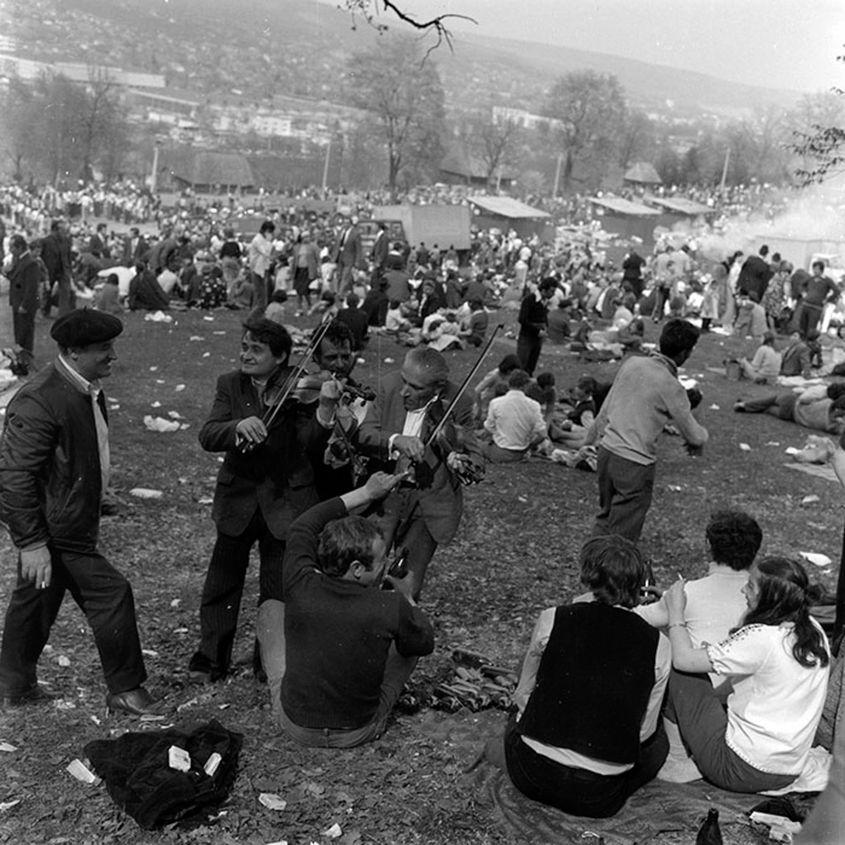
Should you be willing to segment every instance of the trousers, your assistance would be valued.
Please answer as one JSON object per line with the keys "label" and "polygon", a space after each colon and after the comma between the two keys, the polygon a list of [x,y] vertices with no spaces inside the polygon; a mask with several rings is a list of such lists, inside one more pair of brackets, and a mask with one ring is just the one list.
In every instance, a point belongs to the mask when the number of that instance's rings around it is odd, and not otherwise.
{"label": "trousers", "polygon": [[347,730],[312,728],[304,728],[291,721],[285,712],[283,706],[280,709],[280,723],[285,732],[295,741],[302,745],[329,748],[352,748],[380,737],[385,731],[387,720],[418,660],[416,656],[407,657],[399,654],[394,644],[390,646],[388,654],[376,712],[370,722],[359,728]]}
{"label": "trousers", "polygon": [[793,782],[797,776],[766,773],[756,769],[736,754],[726,743],[727,714],[717,691],[713,687],[708,676],[682,673],[672,669],[669,680],[665,715],[668,720],[677,724],[683,741],[703,776],[718,787],[740,793],[750,793],[783,788]]}
{"label": "trousers", "polygon": [[145,682],[146,674],[137,627],[133,594],[129,582],[99,553],[79,554],[58,550],[50,547],[52,576],[50,585],[42,590],[21,578],[19,563],[17,584],[12,594],[6,614],[0,657],[0,689],[11,695],[27,691],[37,684],[36,667],[66,592],[70,593],[85,615],[92,630],[109,692],[115,694],[135,689]]}
{"label": "trousers", "polygon": [[598,450],[597,467],[600,511],[595,520],[592,535],[597,536],[618,534],[635,542],[639,540],[648,510],[652,500],[655,471],[655,464],[642,465],[621,457],[600,446]]}
{"label": "trousers", "polygon": [[259,605],[267,599],[282,600],[282,562],[286,544],[271,533],[258,508],[242,535],[230,536],[218,532],[203,588],[200,610],[200,622],[201,638],[198,650],[191,659],[189,667],[192,671],[211,672],[213,677],[223,677],[230,667],[234,642],[250,552],[254,544],[258,542],[260,563],[259,578]]}
{"label": "trousers", "polygon": [[595,818],[603,818],[616,814],[635,791],[653,779],[666,759],[668,752],[668,740],[661,724],[652,736],[640,745],[638,760],[630,770],[617,775],[603,775],[584,769],[564,765],[538,753],[524,743],[513,718],[508,723],[505,736],[505,757],[508,775],[518,790],[531,799],[559,808],[570,814]]}

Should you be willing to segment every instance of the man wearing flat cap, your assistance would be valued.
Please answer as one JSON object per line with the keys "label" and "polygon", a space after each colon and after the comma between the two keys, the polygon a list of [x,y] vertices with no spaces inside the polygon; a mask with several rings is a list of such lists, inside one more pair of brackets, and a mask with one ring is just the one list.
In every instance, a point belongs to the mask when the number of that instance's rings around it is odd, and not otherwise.
{"label": "man wearing flat cap", "polygon": [[92,628],[108,689],[107,708],[140,716],[154,711],[155,703],[143,686],[146,676],[136,622],[133,594],[129,583],[97,550],[101,498],[108,484],[109,466],[108,421],[100,380],[110,375],[115,358],[114,340],[123,329],[120,319],[105,313],[86,309],[73,311],[54,322],[50,333],[60,349],[56,360],[23,385],[8,406],[0,447],[0,518],[8,529],[19,556],[17,584],[7,609],[0,655],[0,707],[42,703],[52,698],[37,682],[36,665],[66,592],[70,591]]}

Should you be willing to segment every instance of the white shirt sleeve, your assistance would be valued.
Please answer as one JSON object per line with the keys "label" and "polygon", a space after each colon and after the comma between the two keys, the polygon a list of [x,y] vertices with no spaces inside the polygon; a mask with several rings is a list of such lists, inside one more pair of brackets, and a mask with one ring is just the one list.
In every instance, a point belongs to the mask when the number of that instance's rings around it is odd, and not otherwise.
{"label": "white shirt sleeve", "polygon": [[554,624],[556,608],[552,607],[542,611],[535,626],[528,649],[525,656],[519,681],[513,697],[514,702],[517,706],[520,719],[536,683],[537,675],[542,657],[549,640]]}
{"label": "white shirt sleeve", "polygon": [[713,645],[709,644],[705,646],[709,658],[715,673],[721,675],[752,675],[765,661],[771,647],[772,641],[766,629],[771,626],[759,625],[747,625],[720,643]]}

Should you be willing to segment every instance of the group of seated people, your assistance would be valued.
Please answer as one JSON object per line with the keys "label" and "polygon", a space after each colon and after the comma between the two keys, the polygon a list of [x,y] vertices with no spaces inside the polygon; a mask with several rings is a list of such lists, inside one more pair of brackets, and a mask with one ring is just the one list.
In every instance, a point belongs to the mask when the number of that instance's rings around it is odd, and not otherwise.
{"label": "group of seated people", "polygon": [[634,791],[656,777],[678,783],[702,777],[722,789],[743,793],[799,790],[825,706],[831,651],[823,629],[809,612],[821,592],[810,583],[802,564],[784,556],[768,556],[754,562],[763,538],[757,521],[741,511],[714,512],[706,529],[712,559],[705,577],[686,582],[680,577],[655,604],[642,604],[649,568],[636,544],[613,534],[588,539],[581,552],[581,583],[590,591],[569,603],[542,611],[533,632],[514,699],[516,707],[504,735],[504,764],[514,785],[526,796],[579,816],[604,817],[616,814]]}
{"label": "group of seated people", "polygon": [[498,366],[487,373],[475,388],[475,416],[478,424],[483,426],[484,452],[486,458],[493,463],[509,463],[521,460],[533,451],[548,457],[556,447],[572,453],[573,466],[578,465],[575,457],[585,445],[586,435],[610,387],[589,376],[582,376],[567,396],[558,398],[554,374],[541,371],[534,380],[522,369],[518,356],[511,354],[503,357]]}
{"label": "group of seated people", "polygon": [[[714,512],[705,531],[711,556],[706,575],[688,582],[680,578],[656,600],[649,565],[635,543],[616,535],[594,536],[580,550],[581,582],[588,592],[567,603],[542,611],[533,630],[499,752],[487,756],[503,765],[516,788],[528,797],[579,816],[606,817],[617,813],[635,791],[656,777],[676,783],[702,778],[720,788],[740,793],[781,792],[802,788],[824,713],[832,655],[826,635],[809,610],[821,595],[799,562],[778,554],[757,559],[763,534],[756,520],[742,511]],[[357,489],[314,506],[296,521],[289,534],[283,574],[285,602],[274,602],[274,620],[265,630],[284,631],[282,639],[259,630],[263,655],[279,685],[275,712],[285,733],[303,745],[350,748],[379,737],[419,657],[432,653],[435,635],[429,618],[416,604],[405,577],[391,573],[380,528],[357,514],[391,492],[402,477],[378,472]]]}

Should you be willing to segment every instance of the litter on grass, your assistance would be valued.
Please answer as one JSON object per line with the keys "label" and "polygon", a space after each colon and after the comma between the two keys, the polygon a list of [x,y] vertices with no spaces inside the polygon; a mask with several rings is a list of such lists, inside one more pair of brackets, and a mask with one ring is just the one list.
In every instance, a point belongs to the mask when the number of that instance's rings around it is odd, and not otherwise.
{"label": "litter on grass", "polygon": [[160,499],[163,495],[163,491],[147,488],[134,488],[129,491],[130,495],[140,498],[147,499]]}
{"label": "litter on grass", "polygon": [[803,551],[798,554],[810,563],[821,568],[830,566],[832,562],[830,557],[820,553],[807,552]]}
{"label": "litter on grass", "polygon": [[284,811],[287,805],[286,801],[276,794],[270,793],[261,793],[258,798],[259,802],[265,807],[271,810],[278,811]]}

